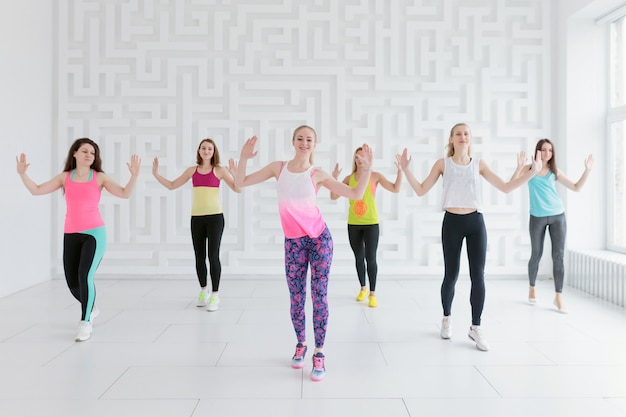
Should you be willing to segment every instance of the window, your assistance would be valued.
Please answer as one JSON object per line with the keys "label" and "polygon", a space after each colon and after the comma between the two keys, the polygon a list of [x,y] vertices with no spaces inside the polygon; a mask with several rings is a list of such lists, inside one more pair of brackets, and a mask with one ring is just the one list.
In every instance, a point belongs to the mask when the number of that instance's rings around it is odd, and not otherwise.
{"label": "window", "polygon": [[610,249],[626,253],[626,191],[625,187],[626,175],[625,163],[626,157],[626,15],[610,23],[610,73],[608,122],[609,144],[608,162],[609,174],[609,211],[608,238],[607,246]]}

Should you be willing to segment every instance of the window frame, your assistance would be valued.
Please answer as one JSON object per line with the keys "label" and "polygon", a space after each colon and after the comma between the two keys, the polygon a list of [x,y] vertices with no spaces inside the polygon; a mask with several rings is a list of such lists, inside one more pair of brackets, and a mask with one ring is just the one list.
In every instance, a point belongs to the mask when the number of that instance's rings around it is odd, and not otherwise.
{"label": "window frame", "polygon": [[[621,122],[623,126],[622,139],[622,149],[626,148],[626,76],[623,71],[626,67],[626,11],[619,16],[615,16],[608,25],[609,37],[609,79],[607,95],[608,108],[606,121],[608,158],[610,159],[607,164],[608,193],[607,216],[607,249],[617,252],[626,253],[626,224],[622,224],[623,230],[617,232],[615,221],[617,214],[615,208],[616,195],[615,194],[613,164],[614,158],[619,158],[614,147],[613,124]],[[621,24],[621,36],[618,40],[614,35],[614,24]],[[614,94],[616,87],[621,89],[620,101],[614,105]],[[614,61],[616,51],[618,51],[620,62],[616,65]],[[621,78],[616,86],[615,73],[621,73]],[[622,184],[622,193],[626,193],[626,187]],[[626,173],[621,183],[626,182]],[[616,39],[621,43],[615,46]],[[619,235],[621,242],[616,241]],[[626,161],[622,161],[623,165]]]}

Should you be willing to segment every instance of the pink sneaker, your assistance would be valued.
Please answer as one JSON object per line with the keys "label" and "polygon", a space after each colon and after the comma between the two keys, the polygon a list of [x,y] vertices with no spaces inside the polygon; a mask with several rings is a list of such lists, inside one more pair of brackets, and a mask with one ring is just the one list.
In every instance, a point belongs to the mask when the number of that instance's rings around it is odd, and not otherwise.
{"label": "pink sneaker", "polygon": [[325,358],[324,354],[318,351],[313,357],[313,366],[310,377],[314,381],[321,381],[325,376],[326,371],[324,366]]}
{"label": "pink sneaker", "polygon": [[307,346],[302,344],[303,343],[298,343],[296,346],[296,350],[294,355],[292,358],[292,368],[296,369],[300,369],[304,367],[304,360],[307,350]]}

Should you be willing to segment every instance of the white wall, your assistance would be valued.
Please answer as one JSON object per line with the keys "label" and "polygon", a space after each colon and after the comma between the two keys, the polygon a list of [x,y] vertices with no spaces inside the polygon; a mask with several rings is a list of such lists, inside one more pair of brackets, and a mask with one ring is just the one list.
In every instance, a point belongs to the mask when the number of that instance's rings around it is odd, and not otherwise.
{"label": "white wall", "polygon": [[54,136],[52,123],[53,111],[52,93],[53,79],[53,2],[34,0],[22,0],[18,2],[0,1],[0,115],[0,135],[2,139],[3,159],[0,165],[0,194],[2,198],[0,221],[0,297],[49,279],[51,275],[51,216],[50,197],[32,197],[23,186],[15,170],[15,156],[22,152],[26,152],[32,165],[28,172],[36,180],[46,180],[61,168],[56,163],[51,170],[51,147]]}
{"label": "white wall", "polygon": [[[205,135],[215,138],[224,157],[236,157],[243,138],[255,132],[263,138],[256,167],[274,159],[290,157],[289,137],[294,127],[304,122],[314,125],[321,136],[315,163],[329,170],[336,161],[347,167],[354,147],[365,140],[375,146],[377,169],[393,176],[393,155],[407,145],[414,156],[414,172],[423,177],[436,158],[441,157],[449,126],[458,121],[469,121],[474,130],[476,155],[487,158],[497,172],[506,178],[514,165],[514,153],[521,149],[531,150],[538,137],[566,138],[560,153],[560,165],[571,178],[581,174],[583,156],[592,151],[599,162],[586,188],[581,194],[565,193],[570,227],[568,245],[603,247],[603,208],[593,204],[604,199],[602,167],[606,154],[597,134],[605,130],[594,88],[603,86],[601,55],[579,55],[578,45],[593,45],[589,53],[601,52],[601,29],[591,24],[596,15],[620,1],[523,1],[510,8],[457,0],[410,8],[394,7],[381,0],[354,7],[337,3],[283,1],[282,6],[258,7],[235,1],[223,6],[145,1],[140,11],[128,4],[64,0],[53,3],[32,0],[0,5],[2,61],[16,64],[0,66],[3,88],[0,130],[7,152],[2,195],[12,196],[2,206],[2,275],[0,296],[49,278],[62,276],[60,240],[64,207],[61,197],[31,197],[21,185],[13,167],[14,155],[25,150],[30,157],[32,178],[41,181],[59,171],[69,143],[78,136],[89,136],[101,143],[106,171],[121,182],[129,178],[124,164],[131,152],[140,152],[145,165],[135,196],[128,202],[104,196],[102,209],[109,229],[109,248],[100,275],[194,275],[188,226],[190,189],[167,192],[150,177],[150,159],[160,156],[164,174],[172,178],[192,163],[196,143]],[[381,191],[381,273],[440,276],[441,268],[439,193],[418,199],[406,187],[398,196]],[[272,183],[237,194],[223,193],[227,222],[223,245],[224,272],[228,274],[263,273],[282,275],[282,236],[276,213]],[[489,191],[485,197],[490,241],[488,274],[525,274],[528,253],[526,189],[505,196]],[[321,202],[336,241],[335,273],[352,273],[352,258],[345,234],[345,202]],[[598,104],[590,114],[587,102]]]}
{"label": "white wall", "polygon": [[[422,179],[437,158],[441,158],[451,125],[467,121],[473,129],[475,155],[487,159],[495,171],[507,179],[515,167],[515,153],[530,149],[537,139],[551,131],[551,4],[541,0],[508,2],[451,0],[446,2],[376,1],[350,2],[288,0],[266,4],[235,0],[219,5],[190,1],[164,2],[149,0],[139,3],[60,0],[58,15],[59,96],[58,141],[53,151],[60,160],[70,141],[79,136],[90,136],[101,144],[106,170],[121,182],[128,178],[125,162],[132,151],[142,155],[145,166],[134,197],[127,202],[104,196],[102,209],[108,228],[109,248],[100,268],[101,275],[167,275],[194,276],[189,230],[190,186],[172,193],[164,189],[150,176],[150,160],[159,156],[163,174],[172,179],[193,163],[195,148],[202,137],[214,137],[223,157],[236,157],[245,136],[260,135],[259,155],[251,170],[273,160],[290,158],[290,135],[295,127],[306,122],[317,129],[319,137],[316,164],[329,171],[336,162],[347,168],[355,147],[367,141],[376,149],[376,169],[394,176],[394,155],[406,146],[414,157],[413,170]],[[403,274],[414,277],[442,274],[440,231],[439,186],[425,198],[417,198],[406,185],[399,195],[380,192],[381,235],[379,262],[381,274]],[[223,193],[226,227],[222,248],[225,274],[282,274],[283,236],[277,215],[274,184],[269,182],[236,195],[227,190]],[[529,250],[527,227],[527,191],[523,189],[504,196],[490,188],[485,190],[485,213],[490,239],[487,270],[489,275],[525,274]],[[331,202],[322,190],[320,204],[335,240],[334,273],[353,273],[353,258],[346,238],[346,201]],[[62,205],[53,205],[53,235],[60,234]]]}

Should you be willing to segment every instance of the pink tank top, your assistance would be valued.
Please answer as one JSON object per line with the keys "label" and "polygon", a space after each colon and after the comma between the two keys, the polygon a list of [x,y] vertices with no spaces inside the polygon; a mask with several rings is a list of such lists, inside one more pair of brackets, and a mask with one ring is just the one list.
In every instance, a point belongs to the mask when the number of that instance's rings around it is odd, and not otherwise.
{"label": "pink tank top", "polygon": [[75,182],[71,179],[73,171],[68,172],[64,184],[64,192],[66,203],[66,215],[65,220],[64,233],[79,233],[88,230],[104,226],[104,223],[99,210],[99,205],[101,194],[97,179],[97,173],[92,170],[89,181],[85,182]]}
{"label": "pink tank top", "polygon": [[322,215],[316,203],[317,189],[312,179],[313,171],[313,166],[301,173],[293,173],[288,170],[286,162],[282,167],[277,181],[278,201],[278,206],[281,223],[285,237],[292,239],[307,236],[314,238],[319,237],[326,228]]}

